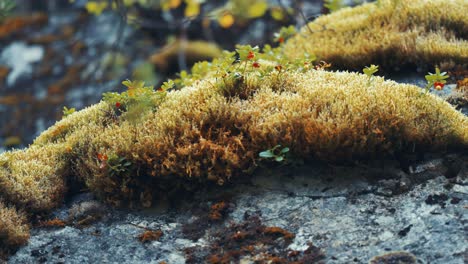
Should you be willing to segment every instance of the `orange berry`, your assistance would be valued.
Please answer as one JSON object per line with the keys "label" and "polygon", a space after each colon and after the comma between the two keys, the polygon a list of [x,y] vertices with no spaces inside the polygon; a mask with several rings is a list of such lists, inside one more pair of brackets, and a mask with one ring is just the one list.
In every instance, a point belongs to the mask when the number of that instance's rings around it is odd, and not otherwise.
{"label": "orange berry", "polygon": [[441,82],[435,82],[434,85],[434,89],[438,90],[442,90],[445,84]]}

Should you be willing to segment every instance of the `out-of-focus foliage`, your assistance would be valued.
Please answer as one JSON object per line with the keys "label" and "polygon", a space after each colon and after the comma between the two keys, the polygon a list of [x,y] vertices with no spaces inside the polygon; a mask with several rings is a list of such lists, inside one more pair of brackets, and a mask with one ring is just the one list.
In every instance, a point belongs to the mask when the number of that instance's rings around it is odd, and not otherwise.
{"label": "out-of-focus foliage", "polygon": [[103,12],[103,10],[107,8],[108,5],[107,2],[103,2],[91,1],[87,3],[85,7],[86,7],[87,11],[92,14],[99,15]]}
{"label": "out-of-focus foliage", "polygon": [[277,42],[282,43],[291,37],[297,33],[295,32],[297,32],[295,27],[291,25],[292,26],[281,28],[279,32],[274,35],[276,43]]}
{"label": "out-of-focus foliage", "polygon": [[194,63],[199,61],[210,60],[214,58],[222,56],[222,51],[220,47],[214,43],[205,41],[192,41],[176,40],[169,43],[165,46],[161,48],[159,52],[151,56],[150,61],[155,65],[156,69],[160,72],[168,72],[173,65],[172,64],[177,61],[180,54],[184,54],[186,63],[190,65]]}
{"label": "out-of-focus foliage", "polygon": [[346,5],[344,5],[342,0],[325,0],[324,5],[330,12],[334,12],[344,7]]}
{"label": "out-of-focus foliage", "polygon": [[16,5],[14,0],[0,0],[0,22],[5,18],[12,12]]}
{"label": "out-of-focus foliage", "polygon": [[[280,6],[274,5],[265,0],[228,0],[225,5],[210,10],[206,10],[207,17],[217,21],[220,26],[224,28],[228,28],[237,23],[243,24],[247,21],[264,16],[269,9],[272,18],[278,21],[283,21],[288,13],[292,12],[292,10],[286,10]],[[184,7],[184,16],[187,18],[193,18],[202,15],[201,12],[206,0],[128,0],[118,1],[114,0],[111,5],[108,0],[96,0],[94,1],[88,1],[85,7],[89,13],[97,15],[101,14],[105,9],[118,9],[122,4],[128,8],[137,5],[155,12],[159,9],[165,12]],[[128,11],[127,15],[130,21],[136,16]]]}

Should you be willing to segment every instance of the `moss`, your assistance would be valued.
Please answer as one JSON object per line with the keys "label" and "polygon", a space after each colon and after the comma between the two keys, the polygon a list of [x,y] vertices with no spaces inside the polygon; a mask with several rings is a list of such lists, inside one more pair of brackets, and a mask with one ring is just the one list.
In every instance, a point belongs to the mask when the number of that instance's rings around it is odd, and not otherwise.
{"label": "moss", "polygon": [[405,64],[429,65],[446,63],[467,64],[468,58],[468,21],[466,17],[468,2],[463,0],[447,1],[440,0],[432,1],[419,0],[413,1],[402,1],[383,0],[351,8],[344,8],[329,15],[319,17],[302,29],[300,33],[286,43],[284,50],[289,58],[302,57],[304,50],[338,67],[359,70],[367,65],[376,64],[387,68],[400,67]]}
{"label": "moss", "polygon": [[[114,116],[112,107],[103,102],[68,116],[40,135],[29,149],[6,152],[1,155],[0,187],[3,198],[31,212],[47,211],[61,203],[65,190],[65,179],[72,173],[103,199],[114,205],[128,204],[150,206],[152,202],[174,188],[190,189],[189,185],[202,184],[211,181],[221,184],[235,179],[254,167],[258,159],[258,153],[278,144],[289,147],[294,155],[330,161],[359,159],[392,154],[407,151],[425,151],[468,146],[468,119],[444,101],[413,86],[399,84],[376,77],[370,86],[367,76],[357,73],[314,71],[305,73],[283,72],[280,78],[276,75],[266,77],[260,82],[257,76],[249,75],[236,85],[249,93],[241,98],[226,94],[221,84],[214,79],[207,79],[178,91],[169,92],[165,100],[155,112],[148,112],[136,123]],[[100,160],[98,154],[121,158],[132,165],[126,169],[112,172],[109,164]]]}
{"label": "moss", "polygon": [[[176,190],[186,192],[211,182],[221,185],[234,181],[252,171],[260,160],[259,153],[278,145],[288,147],[291,156],[335,162],[397,155],[403,152],[417,152],[464,148],[468,147],[468,118],[441,99],[418,88],[356,73],[313,70],[301,60],[290,64],[282,56],[270,51],[260,54],[241,46],[238,50],[241,63],[234,63],[233,54],[212,63],[200,63],[191,78],[177,80],[183,89],[167,92],[163,89],[141,94],[150,105],[136,118],[129,118],[130,106],[127,102],[104,101],[69,115],[41,134],[28,149],[10,151],[0,154],[0,198],[29,213],[47,212],[61,203],[69,182],[84,185],[108,203],[119,206],[125,205],[150,206],[153,201],[165,198]],[[139,95],[132,86],[129,91],[115,98],[120,99]],[[22,218],[15,217],[10,209],[8,219],[22,227]],[[214,218],[222,217],[223,208],[213,213]],[[176,85],[175,81],[164,84],[166,88]]]}
{"label": "moss", "polygon": [[221,56],[222,50],[216,45],[212,43],[203,41],[185,41],[177,40],[163,47],[161,51],[151,56],[150,61],[156,66],[157,70],[167,73],[168,72],[175,71],[179,68],[178,65],[178,57],[180,53],[182,53],[186,62],[189,66],[199,61],[210,60],[217,57]]}
{"label": "moss", "polygon": [[[214,79],[207,79],[178,91],[171,92],[155,112],[149,111],[136,123],[112,115],[112,107],[103,102],[71,115],[50,128],[37,138],[34,145],[27,150],[8,152],[1,156],[9,161],[0,174],[0,187],[7,197],[14,197],[18,204],[34,210],[53,208],[64,189],[64,177],[71,171],[93,191],[114,205],[133,204],[150,206],[152,201],[168,189],[212,181],[221,185],[253,168],[258,160],[258,153],[275,145],[288,146],[293,154],[300,157],[309,157],[329,161],[349,160],[392,155],[402,152],[437,150],[468,145],[468,119],[444,101],[432,95],[423,93],[415,86],[398,84],[375,77],[370,86],[365,75],[341,72],[311,71],[306,73],[284,72],[279,79],[277,75],[267,76],[260,81],[253,73],[237,83],[238,94],[245,94],[240,97],[226,93],[223,85]],[[99,159],[99,155],[111,158],[104,161]]]}
{"label": "moss", "polygon": [[20,137],[16,136],[10,136],[6,138],[3,143],[3,146],[7,148],[11,148],[19,146],[22,144],[22,141]]}
{"label": "moss", "polygon": [[142,243],[145,243],[154,241],[158,241],[163,235],[163,232],[160,230],[146,230],[146,231],[137,236],[138,240]]}
{"label": "moss", "polygon": [[28,210],[32,212],[37,212],[46,211],[60,204],[64,195],[65,185],[64,187],[65,167],[65,156],[63,155],[62,146],[51,144],[44,148],[36,147],[31,147],[27,149],[5,152],[0,157],[0,189],[1,197],[8,201]]}
{"label": "moss", "polygon": [[9,251],[14,249],[19,246],[26,244],[29,237],[29,228],[27,219],[25,215],[21,212],[17,211],[14,207],[10,207],[0,200],[0,260],[1,261],[1,256],[7,254]]}
{"label": "moss", "polygon": [[398,252],[392,252],[378,256],[377,256],[373,258],[368,262],[371,264],[376,264],[393,263],[410,264],[414,264],[418,262],[415,256],[412,254],[408,252],[400,251],[396,251]]}

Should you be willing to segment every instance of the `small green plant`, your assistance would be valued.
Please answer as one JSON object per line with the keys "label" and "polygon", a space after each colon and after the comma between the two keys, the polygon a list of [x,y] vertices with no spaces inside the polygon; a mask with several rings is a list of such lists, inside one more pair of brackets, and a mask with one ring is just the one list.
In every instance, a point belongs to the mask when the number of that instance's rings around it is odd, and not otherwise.
{"label": "small green plant", "polygon": [[74,113],[77,110],[74,108],[67,108],[65,105],[63,108],[63,118],[64,118]]}
{"label": "small green plant", "polygon": [[[242,45],[237,45],[235,52],[224,51],[221,57],[216,58],[211,62],[204,61],[194,64],[190,72],[182,71],[177,78],[173,80],[169,80],[163,84],[162,88],[166,89],[178,89],[192,85],[197,81],[211,77],[215,78],[216,84],[211,85],[220,89],[223,93],[231,95],[236,94],[236,90],[242,89],[238,85],[248,76],[254,76],[260,80],[272,75],[274,75],[276,80],[277,86],[281,88],[281,76],[286,72],[291,70],[294,71],[305,72],[318,67],[313,64],[317,58],[315,55],[306,53],[300,58],[292,60],[286,57],[282,53],[283,46],[273,48],[269,45],[265,45],[261,51],[258,46]],[[295,30],[293,26],[281,33],[285,38]],[[271,63],[262,63],[263,60]]]}
{"label": "small green plant", "polygon": [[295,35],[297,32],[296,28],[292,25],[291,25],[287,27],[282,27],[279,32],[275,33],[274,35],[275,41],[281,44],[285,42],[288,39]]}
{"label": "small green plant", "polygon": [[272,148],[261,152],[259,153],[259,157],[266,159],[274,160],[277,162],[284,162],[286,159],[286,155],[289,151],[289,148],[287,147],[281,148],[281,145],[278,144]]}
{"label": "small green plant", "polygon": [[341,0],[325,0],[324,5],[330,12],[331,13],[332,13],[344,7],[343,1]]}
{"label": "small green plant", "polygon": [[378,71],[378,67],[380,67],[373,64],[370,64],[372,65],[366,67],[363,69],[363,73],[369,77],[368,84],[370,85],[371,82],[374,76],[374,74]]}
{"label": "small green plant", "polygon": [[128,160],[124,157],[120,157],[116,154],[112,154],[108,156],[105,154],[100,153],[98,154],[97,155],[97,159],[100,165],[99,167],[102,169],[107,169],[108,172],[110,176],[117,176],[121,175],[130,171],[132,165],[131,161]]}
{"label": "small green plant", "polygon": [[174,86],[174,82],[171,80],[164,83],[162,87],[155,91],[152,86],[145,86],[145,82],[141,81],[136,81],[126,80],[121,83],[127,87],[127,91],[121,93],[109,92],[103,94],[103,101],[107,102],[115,111],[117,116],[122,116],[124,120],[126,120],[135,123],[147,112],[156,109],[159,104],[163,101],[166,95],[166,91]]}
{"label": "small green plant", "polygon": [[367,75],[369,78],[373,78],[372,77],[378,70],[378,66],[377,66],[373,64],[369,66],[368,66],[363,69],[363,73]]}
{"label": "small green plant", "polygon": [[254,61],[256,57],[258,57],[259,48],[258,46],[252,47],[249,45],[238,45],[236,48],[236,52],[238,53],[240,62],[244,63],[244,67],[242,72],[240,76],[244,76],[246,72],[248,64],[253,61]]}
{"label": "small green plant", "polygon": [[120,157],[114,154],[110,155],[107,161],[107,163],[109,171],[110,176],[116,176],[121,175],[130,171],[132,165],[131,161],[128,160],[124,157]]}
{"label": "small green plant", "polygon": [[442,90],[446,82],[446,79],[449,78],[449,77],[446,72],[440,72],[440,70],[437,66],[435,69],[435,73],[430,73],[429,71],[428,75],[425,76],[425,78],[427,82],[426,87],[425,87],[428,92],[431,87],[433,87],[437,90]]}
{"label": "small green plant", "polygon": [[0,0],[0,22],[4,19],[9,15],[11,14],[16,5],[14,0]]}

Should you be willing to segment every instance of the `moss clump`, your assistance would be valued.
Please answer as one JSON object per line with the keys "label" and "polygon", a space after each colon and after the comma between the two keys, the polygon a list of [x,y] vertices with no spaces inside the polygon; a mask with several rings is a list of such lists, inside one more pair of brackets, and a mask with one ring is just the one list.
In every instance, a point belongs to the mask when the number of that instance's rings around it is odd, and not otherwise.
{"label": "moss clump", "polygon": [[40,212],[48,210],[55,207],[61,203],[64,195],[65,187],[64,181],[66,175],[65,171],[66,157],[62,151],[63,146],[54,144],[50,144],[46,147],[37,147],[33,146],[27,149],[12,151],[3,153],[0,157],[0,196],[8,202],[12,203],[31,212]]}
{"label": "moss clump", "polygon": [[177,40],[163,47],[161,51],[151,56],[150,61],[156,66],[158,71],[166,72],[176,71],[179,67],[179,56],[182,55],[187,65],[192,65],[196,62],[200,61],[211,60],[222,55],[222,50],[216,45],[212,43],[203,41],[189,41]]}
{"label": "moss clump", "polygon": [[6,255],[11,250],[26,243],[29,238],[29,229],[28,222],[26,217],[23,213],[19,212],[13,207],[8,207],[4,202],[0,201],[0,261],[2,261],[2,255]]}
{"label": "moss clump", "polygon": [[133,204],[149,206],[151,202],[175,188],[190,188],[190,185],[212,181],[222,184],[255,167],[260,152],[277,145],[288,146],[293,155],[331,161],[349,160],[398,154],[407,151],[425,151],[468,146],[468,119],[444,101],[413,86],[399,84],[376,77],[370,83],[367,76],[354,73],[313,70],[304,73],[292,71],[267,75],[261,79],[253,72],[248,73],[239,81],[230,83],[212,78],[207,78],[181,90],[167,93],[165,100],[152,110],[142,113],[137,122],[122,117],[113,105],[103,102],[64,118],[37,138],[34,145],[27,150],[4,153],[1,158],[9,160],[0,173],[0,187],[5,198],[31,210],[44,210],[55,206],[64,189],[63,182],[68,174],[73,173],[93,191],[114,205]]}
{"label": "moss clump", "polygon": [[404,1],[381,0],[373,3],[366,4],[352,8],[345,8],[326,16],[322,16],[310,23],[298,34],[285,44],[285,53],[289,58],[301,57],[304,50],[340,68],[360,70],[366,65],[375,64],[388,68],[399,67],[405,64],[432,64],[453,63],[466,65],[468,61],[468,21],[466,13],[468,9],[468,2],[463,0],[445,1],[441,0],[429,1],[424,0]]}

